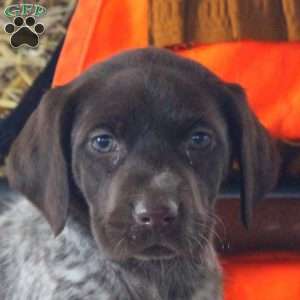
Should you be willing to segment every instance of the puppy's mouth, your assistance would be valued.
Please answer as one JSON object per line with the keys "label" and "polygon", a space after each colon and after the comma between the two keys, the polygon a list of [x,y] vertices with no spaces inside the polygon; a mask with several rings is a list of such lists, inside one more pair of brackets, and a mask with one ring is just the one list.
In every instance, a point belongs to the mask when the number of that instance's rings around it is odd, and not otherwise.
{"label": "puppy's mouth", "polygon": [[137,259],[142,260],[153,260],[160,259],[158,260],[167,259],[171,259],[177,256],[177,255],[176,251],[166,246],[158,244],[154,244],[149,247],[144,248],[143,250],[135,255],[133,256]]}

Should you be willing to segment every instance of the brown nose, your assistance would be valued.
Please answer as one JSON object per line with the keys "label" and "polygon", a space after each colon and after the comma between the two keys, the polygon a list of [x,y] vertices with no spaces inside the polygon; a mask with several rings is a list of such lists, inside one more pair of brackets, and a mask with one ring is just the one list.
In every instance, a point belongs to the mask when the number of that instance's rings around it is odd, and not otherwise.
{"label": "brown nose", "polygon": [[141,201],[142,202],[138,202],[134,209],[134,213],[133,213],[135,221],[138,225],[150,227],[159,227],[166,226],[170,225],[174,223],[178,217],[178,205],[174,202],[171,201],[163,205],[157,206],[147,206],[145,202]]}

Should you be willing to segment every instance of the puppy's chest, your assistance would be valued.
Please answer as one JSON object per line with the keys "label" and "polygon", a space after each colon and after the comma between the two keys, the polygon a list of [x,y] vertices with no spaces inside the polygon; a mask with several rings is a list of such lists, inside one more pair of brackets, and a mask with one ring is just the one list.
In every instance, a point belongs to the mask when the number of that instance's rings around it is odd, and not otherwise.
{"label": "puppy's chest", "polygon": [[[148,282],[136,276],[133,277],[119,268],[112,267],[111,263],[104,260],[99,256],[99,250],[78,226],[67,226],[66,230],[56,239],[51,236],[51,232],[48,226],[40,216],[35,213],[26,203],[22,202],[9,213],[0,216],[0,230],[1,234],[0,245],[0,277],[1,283],[0,300],[126,300],[218,300],[204,285],[198,294],[186,296],[176,293],[176,287],[185,282],[179,282],[170,289],[170,285],[164,286],[164,281],[159,285],[154,282]],[[209,293],[204,294],[203,288]],[[8,222],[8,220],[15,220],[15,222]]]}
{"label": "puppy's chest", "polygon": [[171,288],[162,284],[160,287],[153,283],[139,280],[112,268],[107,266],[103,262],[99,262],[93,253],[89,251],[79,252],[75,249],[71,249],[67,245],[61,244],[67,251],[63,252],[57,251],[46,252],[44,258],[34,250],[32,257],[28,256],[26,261],[20,261],[14,270],[19,270],[13,276],[15,280],[12,280],[5,300],[103,300],[205,300],[218,300],[212,286],[207,285],[192,293],[179,293],[176,287]]}
{"label": "puppy's chest", "polygon": [[[4,296],[1,300],[80,300],[84,299],[91,300],[110,300],[112,295],[109,291],[114,291],[114,294],[120,294],[121,287],[114,278],[114,274],[106,270],[105,266],[102,266],[92,253],[88,252],[81,252],[71,248],[63,243],[58,248],[64,247],[66,251],[54,251],[59,249],[51,248],[53,249],[45,248],[39,249],[35,245],[23,242],[19,245],[22,251],[17,251],[14,257],[7,257],[1,260],[2,264],[8,258],[9,264],[5,269],[5,275]],[[28,251],[24,251],[26,247]]]}

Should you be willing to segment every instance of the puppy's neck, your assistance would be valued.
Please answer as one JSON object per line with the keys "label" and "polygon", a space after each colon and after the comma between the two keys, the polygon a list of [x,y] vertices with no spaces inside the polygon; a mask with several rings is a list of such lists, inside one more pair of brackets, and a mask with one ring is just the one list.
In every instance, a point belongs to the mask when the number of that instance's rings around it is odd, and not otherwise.
{"label": "puppy's neck", "polygon": [[70,215],[69,213],[69,218],[71,218],[73,223],[74,222],[80,224],[83,228],[84,229],[88,230],[91,234],[90,228],[90,224],[89,219],[90,221],[89,214],[88,206],[87,204],[84,200],[82,196],[78,193],[74,194],[70,202],[69,207]]}
{"label": "puppy's neck", "polygon": [[[161,300],[216,300],[221,299],[221,272],[213,249],[208,248],[205,260],[198,259],[178,258],[167,260],[140,261],[135,259],[130,259],[125,262],[116,262],[108,261],[107,265],[115,272],[116,276],[131,297],[128,299]],[[207,263],[208,256],[210,256],[209,262]]]}

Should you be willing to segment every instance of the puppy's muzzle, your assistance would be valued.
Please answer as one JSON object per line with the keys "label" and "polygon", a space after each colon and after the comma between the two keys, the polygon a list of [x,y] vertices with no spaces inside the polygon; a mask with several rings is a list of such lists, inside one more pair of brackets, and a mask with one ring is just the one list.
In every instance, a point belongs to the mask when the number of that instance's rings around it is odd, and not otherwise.
{"label": "puppy's muzzle", "polygon": [[133,217],[135,222],[137,226],[142,226],[142,227],[150,229],[154,231],[161,231],[161,230],[171,226],[179,219],[178,208],[178,204],[172,201],[168,201],[168,202],[162,205],[155,205],[157,206],[150,205],[145,201],[139,201],[135,206],[133,212]]}
{"label": "puppy's muzzle", "polygon": [[137,202],[133,208],[133,217],[135,232],[139,232],[144,238],[147,236],[151,239],[145,239],[149,241],[144,244],[143,250],[135,257],[142,259],[170,258],[176,254],[173,248],[166,244],[165,236],[174,236],[180,222],[180,216],[178,204],[170,200],[159,204],[152,201],[142,201]]}

